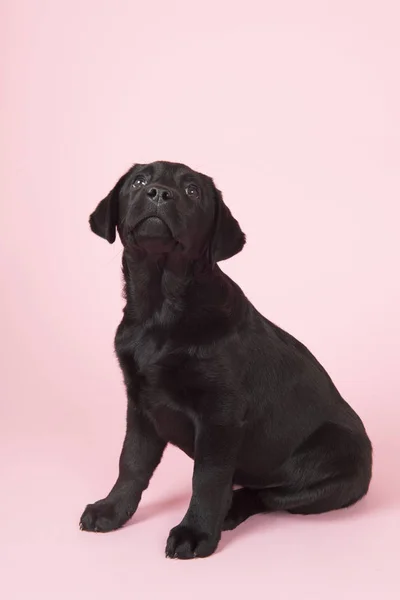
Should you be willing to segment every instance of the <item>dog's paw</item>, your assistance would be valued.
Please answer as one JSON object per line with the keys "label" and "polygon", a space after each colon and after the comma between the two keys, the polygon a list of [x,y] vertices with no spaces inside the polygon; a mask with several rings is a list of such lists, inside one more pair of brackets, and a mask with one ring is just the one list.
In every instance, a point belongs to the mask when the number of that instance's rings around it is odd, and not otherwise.
{"label": "dog's paw", "polygon": [[116,505],[106,500],[101,500],[93,504],[89,504],[85,509],[81,517],[79,526],[81,530],[85,531],[100,532],[108,532],[120,528],[130,517],[129,513],[117,509]]}
{"label": "dog's paw", "polygon": [[244,508],[246,508],[241,506],[240,499],[237,495],[237,491],[235,491],[233,497],[232,504],[227,514],[223,523],[222,530],[225,531],[233,530],[247,518],[247,514]]}
{"label": "dog's paw", "polygon": [[228,513],[224,521],[222,529],[224,531],[230,531],[236,528],[240,522],[240,520],[234,515]]}
{"label": "dog's paw", "polygon": [[219,539],[196,529],[196,528],[183,525],[179,525],[172,529],[167,540],[166,551],[166,557],[171,558],[186,559],[190,559],[198,557],[206,557],[212,554],[217,547]]}

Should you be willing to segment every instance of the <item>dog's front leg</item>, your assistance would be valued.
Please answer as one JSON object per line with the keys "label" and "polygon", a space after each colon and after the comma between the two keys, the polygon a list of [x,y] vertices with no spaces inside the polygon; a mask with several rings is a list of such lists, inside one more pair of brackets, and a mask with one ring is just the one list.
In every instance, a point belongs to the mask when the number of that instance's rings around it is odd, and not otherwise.
{"label": "dog's front leg", "polygon": [[238,450],[242,439],[242,428],[238,425],[227,424],[219,425],[208,423],[202,423],[196,436],[194,463],[192,498],[187,512],[181,523],[171,530],[166,547],[166,556],[172,558],[188,559],[208,556],[214,552],[220,539],[222,527],[232,496],[232,483]]}
{"label": "dog's front leg", "polygon": [[140,410],[136,408],[134,400],[128,394],[127,428],[119,463],[119,476],[114,486],[107,497],[87,506],[81,517],[80,524],[81,529],[88,531],[106,532],[122,527],[124,523],[130,519],[135,512],[141,499],[142,493],[147,487],[154,471],[161,459],[166,443],[159,437],[150,421]]}

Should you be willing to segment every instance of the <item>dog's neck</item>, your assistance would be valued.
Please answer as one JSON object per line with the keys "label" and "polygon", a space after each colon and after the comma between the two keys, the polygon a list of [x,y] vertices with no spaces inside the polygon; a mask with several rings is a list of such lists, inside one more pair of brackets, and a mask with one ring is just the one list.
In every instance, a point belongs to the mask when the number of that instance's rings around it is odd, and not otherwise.
{"label": "dog's neck", "polygon": [[124,309],[124,320],[127,325],[149,327],[153,332],[157,330],[160,341],[173,341],[185,345],[204,347],[227,335],[238,331],[248,311],[249,304],[240,288],[215,265],[211,265],[207,259],[191,261],[178,251],[157,259],[139,253],[123,252],[123,272],[125,280],[124,294],[126,299],[126,305]]}
{"label": "dog's neck", "polygon": [[123,273],[125,281],[124,295],[126,299],[125,316],[134,320],[143,322],[157,315],[166,322],[184,311],[189,288],[194,285],[201,286],[202,282],[207,281],[214,277],[213,269],[203,261],[192,261],[178,249],[165,255],[152,256],[140,251],[123,253]]}
{"label": "dog's neck", "polygon": [[238,328],[248,309],[248,303],[239,287],[215,265],[211,265],[205,256],[203,260],[190,261],[178,251],[156,259],[139,253],[123,252],[123,272],[125,280],[125,291],[126,305],[124,311],[124,321],[133,325],[145,325],[158,330],[160,338],[179,341],[185,343],[189,340],[191,344],[206,345]]}

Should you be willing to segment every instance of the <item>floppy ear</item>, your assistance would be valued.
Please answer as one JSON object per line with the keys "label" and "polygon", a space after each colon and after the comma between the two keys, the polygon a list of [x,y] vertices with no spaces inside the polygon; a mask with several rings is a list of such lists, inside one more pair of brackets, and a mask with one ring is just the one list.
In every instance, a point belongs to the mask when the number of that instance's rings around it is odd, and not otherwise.
{"label": "floppy ear", "polygon": [[213,262],[218,262],[232,257],[242,250],[246,240],[246,238],[237,221],[232,215],[229,209],[224,203],[221,192],[215,188],[216,212],[214,231],[211,244],[211,258]]}
{"label": "floppy ear", "polygon": [[114,242],[116,238],[116,229],[118,218],[118,200],[119,194],[127,174],[124,174],[120,179],[115,186],[103,200],[98,205],[92,214],[90,215],[89,222],[91,229],[94,233],[107,240],[110,244]]}

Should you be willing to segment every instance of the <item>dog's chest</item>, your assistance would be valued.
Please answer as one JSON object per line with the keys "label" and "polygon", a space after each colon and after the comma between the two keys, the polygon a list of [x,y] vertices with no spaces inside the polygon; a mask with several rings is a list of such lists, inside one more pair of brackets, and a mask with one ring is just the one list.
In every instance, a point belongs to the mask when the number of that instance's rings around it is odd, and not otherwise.
{"label": "dog's chest", "polygon": [[176,346],[170,339],[162,339],[151,330],[130,328],[117,333],[116,342],[116,351],[126,380],[136,380],[139,384],[141,395],[150,398],[155,405],[163,398],[162,404],[175,405],[177,402],[180,407],[184,403],[189,391],[200,386],[203,378],[199,364],[186,348]]}
{"label": "dog's chest", "polygon": [[197,391],[202,385],[196,364],[185,350],[174,347],[170,341],[162,342],[149,332],[143,331],[133,332],[129,336],[126,332],[116,340],[116,349],[126,382],[132,380],[138,381],[137,394],[134,401],[139,403],[153,423],[160,436],[167,441],[174,444],[191,456],[193,451],[195,423],[195,407],[193,401]]}

